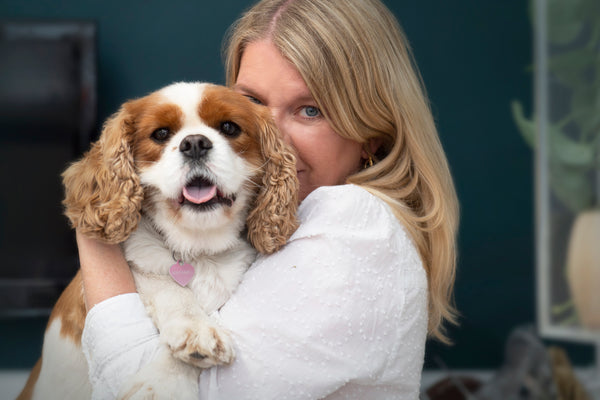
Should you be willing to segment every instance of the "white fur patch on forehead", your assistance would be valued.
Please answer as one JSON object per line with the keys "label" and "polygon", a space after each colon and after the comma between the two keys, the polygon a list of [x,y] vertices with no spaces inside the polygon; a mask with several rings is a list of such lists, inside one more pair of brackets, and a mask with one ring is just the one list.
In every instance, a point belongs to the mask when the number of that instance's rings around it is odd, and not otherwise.
{"label": "white fur patch on forehead", "polygon": [[159,94],[164,97],[167,101],[177,105],[185,115],[183,125],[194,124],[201,122],[198,115],[198,107],[201,102],[205,88],[212,85],[207,83],[199,82],[178,82],[170,85],[160,90]]}

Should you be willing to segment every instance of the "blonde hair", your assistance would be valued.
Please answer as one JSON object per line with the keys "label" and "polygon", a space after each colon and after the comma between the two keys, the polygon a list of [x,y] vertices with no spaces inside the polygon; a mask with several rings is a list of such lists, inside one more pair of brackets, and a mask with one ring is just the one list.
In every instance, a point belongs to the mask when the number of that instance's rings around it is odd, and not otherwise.
{"label": "blonde hair", "polygon": [[348,177],[347,182],[361,186],[386,202],[411,235],[427,271],[429,290],[429,335],[448,343],[443,321],[457,322],[452,296],[456,265],[456,237],[458,221],[458,203],[449,168],[437,132],[422,82],[403,31],[391,12],[378,0],[263,0],[246,12],[231,29],[226,46],[226,69],[228,86],[235,83],[244,50],[248,43],[268,38],[299,71],[322,112],[338,135],[362,143],[369,152],[370,143],[380,144],[374,156],[376,161],[374,165]]}

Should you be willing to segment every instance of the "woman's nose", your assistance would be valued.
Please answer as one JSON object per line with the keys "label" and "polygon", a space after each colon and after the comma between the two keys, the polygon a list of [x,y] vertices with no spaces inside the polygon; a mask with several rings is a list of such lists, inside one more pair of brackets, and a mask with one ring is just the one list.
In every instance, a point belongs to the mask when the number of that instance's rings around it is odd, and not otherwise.
{"label": "woman's nose", "polygon": [[280,134],[282,138],[285,143],[292,146],[293,148],[293,143],[292,136],[289,131],[284,125],[283,126],[279,128]]}

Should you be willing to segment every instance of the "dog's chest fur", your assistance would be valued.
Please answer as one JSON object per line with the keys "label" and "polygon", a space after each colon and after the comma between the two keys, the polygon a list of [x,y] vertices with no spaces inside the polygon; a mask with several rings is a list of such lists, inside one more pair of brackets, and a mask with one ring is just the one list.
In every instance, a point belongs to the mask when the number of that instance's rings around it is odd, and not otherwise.
{"label": "dog's chest fur", "polygon": [[256,251],[244,240],[240,238],[231,248],[216,254],[209,254],[198,251],[187,251],[180,249],[169,249],[163,237],[151,224],[146,218],[142,218],[138,228],[123,245],[125,256],[132,270],[138,291],[145,304],[149,306],[152,299],[164,286],[179,286],[169,274],[169,268],[179,261],[190,264],[194,267],[194,274],[192,279],[185,287],[181,287],[181,291],[191,291],[197,304],[200,304],[207,314],[211,314],[225,303],[238,285],[243,275],[256,256]]}

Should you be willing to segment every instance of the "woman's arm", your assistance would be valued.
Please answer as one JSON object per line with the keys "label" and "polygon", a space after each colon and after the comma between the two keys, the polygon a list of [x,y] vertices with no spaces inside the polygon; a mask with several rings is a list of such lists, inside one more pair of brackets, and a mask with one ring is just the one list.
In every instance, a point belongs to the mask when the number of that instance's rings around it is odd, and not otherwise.
{"label": "woman's arm", "polygon": [[159,346],[158,333],[151,319],[145,312],[145,308],[137,294],[132,274],[119,245],[103,243],[97,240],[88,238],[78,232],[76,236],[77,240],[84,290],[84,297],[88,313],[82,337],[82,348],[88,363],[93,400],[106,400],[115,398],[121,386],[129,374],[133,374],[155,356]]}
{"label": "woman's arm", "polygon": [[86,307],[88,311],[97,304],[112,297],[122,294],[131,293],[135,293],[136,289],[132,274],[120,248],[118,244],[109,244],[103,243],[97,240],[88,238],[78,232],[76,235],[84,289],[84,296]]}

